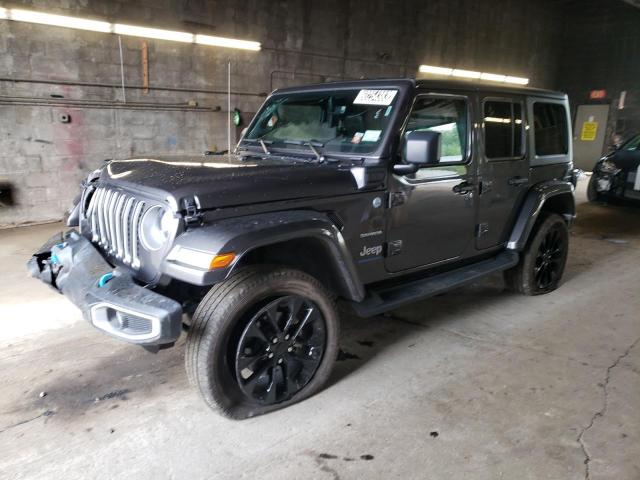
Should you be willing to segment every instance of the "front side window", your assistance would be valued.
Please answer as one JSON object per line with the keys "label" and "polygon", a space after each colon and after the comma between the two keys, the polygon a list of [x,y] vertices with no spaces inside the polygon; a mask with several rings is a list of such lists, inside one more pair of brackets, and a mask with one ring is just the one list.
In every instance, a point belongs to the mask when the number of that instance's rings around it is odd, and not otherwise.
{"label": "front side window", "polygon": [[523,144],[522,140],[523,134],[523,130],[522,107],[520,103],[515,103],[503,101],[487,101],[484,105],[485,154],[488,159],[497,159],[520,158],[523,154]]}
{"label": "front side window", "polygon": [[244,137],[248,144],[261,140],[271,148],[301,148],[302,143],[311,142],[324,152],[349,153],[370,153],[378,148],[394,115],[399,93],[397,89],[374,88],[364,89],[333,90],[275,95],[269,99],[257,116],[256,120]]}
{"label": "front side window", "polygon": [[466,159],[467,144],[467,102],[463,99],[457,99],[430,97],[418,97],[409,118],[406,133],[407,134],[413,131],[436,131],[441,133],[441,164],[461,163]]}
{"label": "front side window", "polygon": [[555,103],[536,102],[533,106],[534,120],[535,154],[539,156],[564,155],[568,153],[568,132],[566,111],[563,105]]}

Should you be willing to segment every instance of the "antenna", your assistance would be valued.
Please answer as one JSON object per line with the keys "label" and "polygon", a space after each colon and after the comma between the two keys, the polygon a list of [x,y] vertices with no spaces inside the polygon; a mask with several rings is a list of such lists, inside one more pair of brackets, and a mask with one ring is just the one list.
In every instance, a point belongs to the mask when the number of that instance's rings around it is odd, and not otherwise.
{"label": "antenna", "polygon": [[229,156],[231,153],[231,62],[229,59],[228,66],[228,127],[227,131],[228,135],[228,147],[227,152]]}
{"label": "antenna", "polygon": [[[122,99],[123,103],[127,104],[126,97],[125,80],[123,60],[123,53],[121,36],[118,34],[118,41],[120,61],[121,84],[122,92]],[[121,134],[120,127],[119,110],[117,107],[114,111],[115,120],[116,136],[116,153],[115,157],[122,155],[120,151],[121,146],[120,137]],[[129,154],[133,153],[130,150]]]}
{"label": "antenna", "polygon": [[123,53],[121,37],[119,34],[118,36],[119,52],[120,56],[120,60],[121,80],[121,85],[122,91],[123,103],[126,103],[126,99],[125,80],[124,76],[123,57]]}

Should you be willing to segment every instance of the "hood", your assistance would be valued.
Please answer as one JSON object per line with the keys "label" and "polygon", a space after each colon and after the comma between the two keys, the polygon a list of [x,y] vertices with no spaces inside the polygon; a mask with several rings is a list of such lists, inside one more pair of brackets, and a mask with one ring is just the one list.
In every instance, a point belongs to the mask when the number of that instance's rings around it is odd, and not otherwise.
{"label": "hood", "polygon": [[636,170],[640,164],[640,151],[618,150],[613,153],[606,158],[615,164],[617,168],[625,171],[632,170]]}
{"label": "hood", "polygon": [[177,205],[182,205],[182,199],[196,196],[201,209],[209,209],[267,202],[349,194],[358,191],[358,185],[351,166],[332,163],[321,163],[295,159],[247,157],[232,155],[203,156],[163,156],[117,160],[110,161],[104,168],[101,175],[101,182],[115,184],[134,191],[141,190],[154,197],[172,196]]}

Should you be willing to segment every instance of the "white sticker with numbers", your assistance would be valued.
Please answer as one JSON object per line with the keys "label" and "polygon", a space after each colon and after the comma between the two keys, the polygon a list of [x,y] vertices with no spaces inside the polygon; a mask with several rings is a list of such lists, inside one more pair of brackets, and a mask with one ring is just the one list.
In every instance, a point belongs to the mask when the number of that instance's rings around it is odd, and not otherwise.
{"label": "white sticker with numbers", "polygon": [[390,105],[394,98],[397,93],[397,90],[377,90],[363,89],[365,90],[360,90],[358,94],[353,103],[356,104],[373,105],[377,105],[386,106]]}

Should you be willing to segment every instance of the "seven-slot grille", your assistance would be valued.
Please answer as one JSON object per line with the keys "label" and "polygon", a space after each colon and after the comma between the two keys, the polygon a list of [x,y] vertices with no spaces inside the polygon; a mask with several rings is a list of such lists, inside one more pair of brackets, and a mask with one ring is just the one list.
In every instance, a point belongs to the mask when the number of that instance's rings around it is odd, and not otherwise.
{"label": "seven-slot grille", "polygon": [[145,203],[128,194],[119,191],[103,187],[98,187],[91,198],[86,214],[92,232],[92,241],[103,247],[107,253],[136,269],[140,267],[138,244],[138,233],[140,221],[145,207]]}

